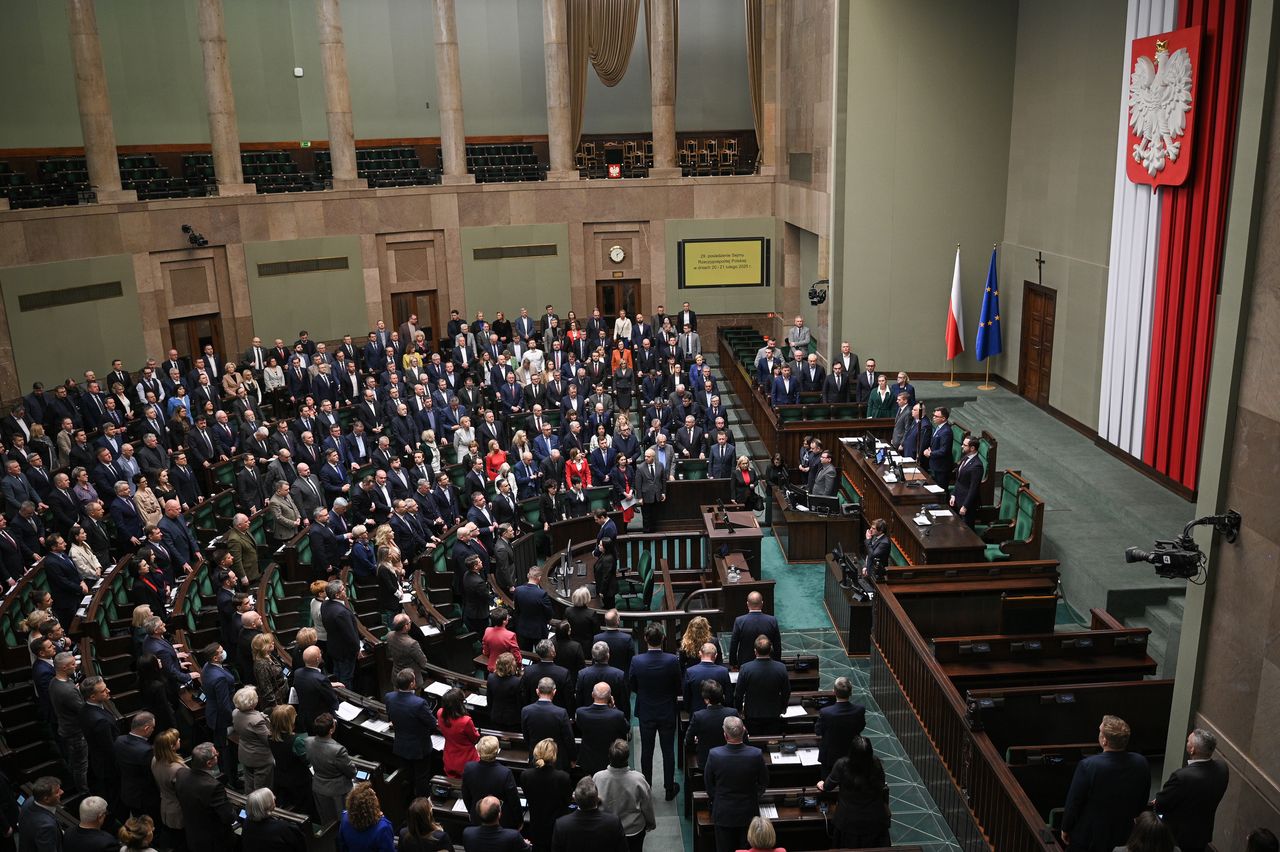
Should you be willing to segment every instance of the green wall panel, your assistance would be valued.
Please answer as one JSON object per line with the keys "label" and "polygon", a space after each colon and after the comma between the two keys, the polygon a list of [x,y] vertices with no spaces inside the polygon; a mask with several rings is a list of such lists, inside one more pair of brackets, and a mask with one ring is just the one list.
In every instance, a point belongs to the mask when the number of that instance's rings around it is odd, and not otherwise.
{"label": "green wall panel", "polygon": [[[669,312],[676,310],[685,301],[689,301],[693,310],[700,313],[742,313],[772,311],[775,305],[775,291],[780,281],[782,242],[776,219],[769,217],[735,219],[669,220],[665,222],[667,299],[665,305]],[[769,240],[770,287],[724,287],[679,289],[678,242],[685,239],[730,238],[737,237],[762,237]]]}
{"label": "green wall panel", "polygon": [[[315,340],[333,340],[349,333],[358,340],[368,333],[368,325],[359,236],[250,243],[244,245],[255,334],[268,340],[306,329]],[[263,263],[344,256],[349,258],[348,269],[263,277],[259,275],[258,265]]]}
{"label": "green wall panel", "polygon": [[[540,317],[546,304],[553,304],[562,317],[570,307],[569,237],[567,224],[541,224],[534,225],[464,228],[461,232],[464,288],[469,318],[474,318],[476,308],[486,311],[486,318],[491,320],[497,310],[503,310],[509,319],[518,316],[519,307],[527,307],[531,316]],[[554,256],[476,260],[473,251],[478,248],[554,244],[558,249]],[[443,311],[449,306],[441,305]]]}

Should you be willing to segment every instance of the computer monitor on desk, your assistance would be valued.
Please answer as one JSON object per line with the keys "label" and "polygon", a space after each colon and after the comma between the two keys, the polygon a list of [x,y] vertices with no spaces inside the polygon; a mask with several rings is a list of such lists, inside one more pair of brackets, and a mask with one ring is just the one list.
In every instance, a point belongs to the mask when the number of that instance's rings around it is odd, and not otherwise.
{"label": "computer monitor on desk", "polygon": [[838,495],[826,496],[809,493],[807,496],[807,503],[809,510],[816,514],[829,515],[840,515],[840,500]]}

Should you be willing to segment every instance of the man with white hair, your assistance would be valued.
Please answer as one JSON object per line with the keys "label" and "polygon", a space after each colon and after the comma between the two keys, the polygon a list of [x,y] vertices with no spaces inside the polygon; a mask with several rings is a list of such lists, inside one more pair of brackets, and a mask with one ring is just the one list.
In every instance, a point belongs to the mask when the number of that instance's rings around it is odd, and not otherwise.
{"label": "man with white hair", "polygon": [[66,830],[62,840],[62,852],[117,852],[121,847],[120,841],[102,829],[108,812],[108,802],[99,796],[88,796],[79,805],[79,824]]}

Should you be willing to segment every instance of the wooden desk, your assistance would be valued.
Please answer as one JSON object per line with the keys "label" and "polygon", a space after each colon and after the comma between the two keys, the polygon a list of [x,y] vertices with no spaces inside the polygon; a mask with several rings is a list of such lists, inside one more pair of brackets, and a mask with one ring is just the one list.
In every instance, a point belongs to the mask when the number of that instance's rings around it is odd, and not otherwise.
{"label": "wooden desk", "polygon": [[843,473],[862,498],[864,516],[869,519],[886,518],[892,513],[892,505],[917,505],[933,502],[946,502],[944,493],[934,493],[927,490],[927,486],[936,484],[918,463],[903,464],[904,474],[913,469],[915,473],[907,473],[907,481],[885,482],[883,477],[891,470],[889,465],[876,464],[873,458],[868,458],[850,444],[842,442],[838,454],[845,462],[842,468]]}
{"label": "wooden desk", "polygon": [[727,548],[728,552],[740,551],[745,554],[748,566],[755,576],[760,576],[761,562],[761,543],[763,536],[754,512],[727,510],[724,515],[737,528],[727,529],[724,524],[724,520],[712,505],[703,505],[701,509],[704,530],[709,540],[713,553],[719,553],[722,548]]}
{"label": "wooden desk", "polygon": [[827,553],[824,586],[824,603],[847,654],[851,656],[868,656],[870,652],[870,637],[872,626],[872,602],[855,595],[852,589],[846,589],[841,586],[844,571],[831,555]]}
{"label": "wooden desk", "polygon": [[[886,519],[890,527],[890,534],[910,564],[923,564],[973,563],[985,560],[985,542],[953,512],[949,517],[939,518],[930,517],[931,525],[924,527],[919,526],[913,521],[921,505],[893,505],[893,513]],[[945,505],[945,499],[939,502]]]}
{"label": "wooden desk", "polygon": [[838,543],[850,552],[859,551],[865,527],[860,515],[838,516],[828,516],[788,509],[784,494],[780,488],[773,486],[773,497],[776,504],[773,516],[775,533],[785,533],[784,553],[789,562],[822,562]]}

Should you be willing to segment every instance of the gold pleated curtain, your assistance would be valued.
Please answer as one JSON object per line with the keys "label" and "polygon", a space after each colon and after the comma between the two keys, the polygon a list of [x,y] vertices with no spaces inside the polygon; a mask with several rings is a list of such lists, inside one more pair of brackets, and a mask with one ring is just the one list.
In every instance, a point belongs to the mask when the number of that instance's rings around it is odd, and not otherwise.
{"label": "gold pleated curtain", "polygon": [[[586,101],[587,68],[589,63],[605,86],[614,87],[622,80],[628,67],[638,24],[640,0],[567,0],[568,55],[570,87],[571,143],[575,151],[580,140]],[[655,0],[672,4],[673,29],[678,35],[678,0]],[[650,10],[653,0],[645,0],[646,20],[651,20]]]}

